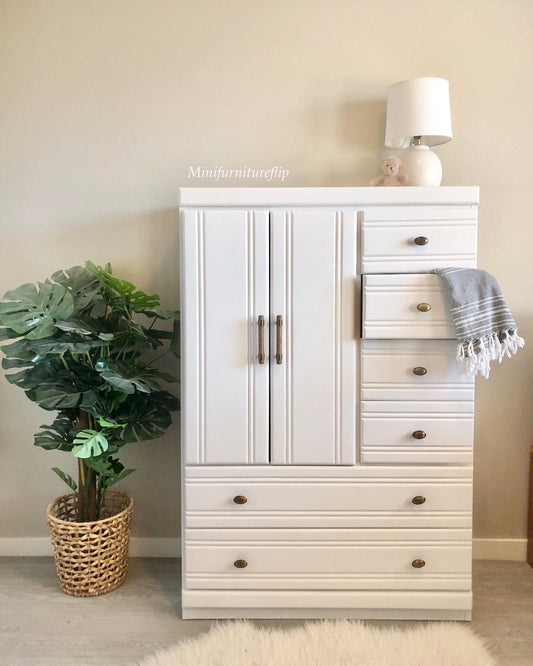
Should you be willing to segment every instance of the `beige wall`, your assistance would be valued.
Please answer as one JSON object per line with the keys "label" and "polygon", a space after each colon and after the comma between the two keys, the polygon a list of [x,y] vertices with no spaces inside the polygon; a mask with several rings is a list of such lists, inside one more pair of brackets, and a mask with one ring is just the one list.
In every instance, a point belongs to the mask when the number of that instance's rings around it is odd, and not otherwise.
{"label": "beige wall", "polygon": [[[533,153],[530,125],[533,114],[533,3],[529,0],[291,0],[90,0],[0,0],[0,292],[88,259],[112,262],[117,273],[161,294],[165,307],[178,307],[177,187],[214,183],[187,180],[188,165],[267,167],[280,164],[291,170],[285,186],[364,185],[375,175],[382,150],[386,88],[393,82],[416,76],[438,75],[450,79],[455,139],[439,150],[445,169],[444,184],[480,184],[479,265],[497,275],[529,347],[517,357],[495,369],[490,381],[478,381],[475,493],[475,530],[478,537],[525,537],[528,451],[532,438],[533,278],[531,273]],[[44,506],[64,488],[49,469],[53,464],[74,469],[69,457],[32,447],[32,432],[50,417],[24,398],[21,391],[0,381],[0,509],[2,537],[45,536]],[[124,458],[139,470],[122,485],[135,496],[137,536],[178,536],[178,424],[160,441],[131,446]]]}

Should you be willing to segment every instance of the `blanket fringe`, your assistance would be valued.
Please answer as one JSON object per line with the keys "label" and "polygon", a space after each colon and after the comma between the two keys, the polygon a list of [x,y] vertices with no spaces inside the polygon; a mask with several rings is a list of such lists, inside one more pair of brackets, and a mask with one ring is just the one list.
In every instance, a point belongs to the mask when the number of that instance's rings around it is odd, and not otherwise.
{"label": "blanket fringe", "polygon": [[484,378],[488,378],[490,374],[490,362],[496,360],[501,363],[502,359],[506,356],[510,358],[520,348],[524,346],[524,340],[518,335],[518,331],[514,329],[504,331],[494,332],[489,335],[479,338],[467,340],[459,343],[457,350],[457,359],[467,373],[472,375],[481,374]]}

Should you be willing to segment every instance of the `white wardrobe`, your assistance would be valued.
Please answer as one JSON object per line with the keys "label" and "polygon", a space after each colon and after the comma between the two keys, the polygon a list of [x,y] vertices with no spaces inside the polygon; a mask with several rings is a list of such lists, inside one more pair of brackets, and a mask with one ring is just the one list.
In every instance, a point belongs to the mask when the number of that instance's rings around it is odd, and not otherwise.
{"label": "white wardrobe", "polygon": [[469,619],[471,612],[471,542],[473,381],[460,373],[455,358],[455,341],[438,278],[430,269],[447,266],[476,267],[477,187],[399,188],[184,188],[180,190],[181,313],[182,319],[182,470],[183,618],[305,618],[328,617],[375,618]]}

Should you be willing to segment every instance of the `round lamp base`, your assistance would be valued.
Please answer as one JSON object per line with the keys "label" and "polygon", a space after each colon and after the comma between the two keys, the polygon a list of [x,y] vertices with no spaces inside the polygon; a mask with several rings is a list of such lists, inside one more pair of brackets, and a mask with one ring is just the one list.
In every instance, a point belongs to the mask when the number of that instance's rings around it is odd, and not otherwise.
{"label": "round lamp base", "polygon": [[439,157],[425,145],[412,145],[401,154],[402,171],[409,179],[407,184],[410,186],[440,186],[442,179],[442,166]]}

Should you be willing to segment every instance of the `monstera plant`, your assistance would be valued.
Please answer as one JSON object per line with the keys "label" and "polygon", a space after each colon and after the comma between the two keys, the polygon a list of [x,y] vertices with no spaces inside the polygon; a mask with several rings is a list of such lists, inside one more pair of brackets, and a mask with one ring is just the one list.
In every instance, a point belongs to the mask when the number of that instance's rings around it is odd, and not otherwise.
{"label": "monstera plant", "polygon": [[99,520],[106,490],[135,470],[125,469],[118,456],[122,447],[128,443],[154,439],[162,435],[171,423],[171,412],[179,408],[179,400],[163,387],[169,382],[176,382],[175,378],[153,366],[158,357],[170,352],[179,357],[179,312],[161,310],[159,296],[143,293],[132,284],[113,275],[109,264],[103,269],[88,261],[84,267],[78,266],[56,272],[42,283],[25,284],[6,293],[0,305],[0,340],[13,341],[1,347],[5,357],[2,361],[8,381],[24,390],[27,397],[45,410],[57,413],[53,422],[35,434],[33,443],[43,448],[67,452],[77,459],[78,475],[77,483],[67,472],[52,468],[77,495],[77,520],[81,522]]}

